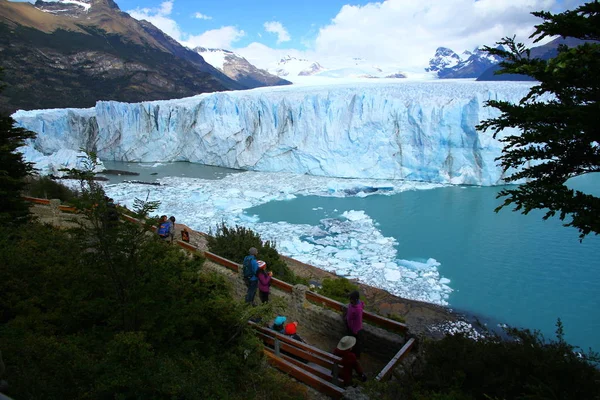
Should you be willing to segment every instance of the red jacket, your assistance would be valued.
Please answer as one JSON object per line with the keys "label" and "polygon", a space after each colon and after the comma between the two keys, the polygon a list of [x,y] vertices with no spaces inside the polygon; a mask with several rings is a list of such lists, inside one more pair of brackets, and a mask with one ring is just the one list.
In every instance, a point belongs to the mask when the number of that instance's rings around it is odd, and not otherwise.
{"label": "red jacket", "polygon": [[359,375],[363,375],[363,370],[355,354],[350,351],[352,350],[340,350],[336,348],[333,353],[334,354],[342,358],[341,364],[342,368],[339,373],[339,377],[343,384],[347,385],[351,384],[352,380],[352,373],[354,369]]}

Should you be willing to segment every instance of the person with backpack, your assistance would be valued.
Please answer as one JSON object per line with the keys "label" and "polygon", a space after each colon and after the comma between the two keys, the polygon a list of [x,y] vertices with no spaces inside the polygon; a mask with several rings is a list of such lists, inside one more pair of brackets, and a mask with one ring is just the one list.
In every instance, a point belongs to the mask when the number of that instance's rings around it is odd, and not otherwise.
{"label": "person with backpack", "polygon": [[244,281],[247,287],[247,293],[245,298],[245,302],[254,305],[254,300],[256,292],[258,285],[258,279],[257,275],[258,267],[258,263],[256,257],[258,255],[258,251],[255,247],[249,248],[249,255],[244,258],[243,265],[243,273]]}
{"label": "person with backpack", "polygon": [[172,227],[172,221],[168,220],[166,215],[162,215],[161,218],[157,231],[158,236],[162,239],[165,240],[169,239]]}
{"label": "person with backpack", "polygon": [[269,297],[271,281],[272,277],[272,273],[270,270],[267,274],[266,269],[266,263],[260,259],[257,263],[258,263],[258,267],[257,274],[258,282],[259,298],[263,304],[267,302]]}

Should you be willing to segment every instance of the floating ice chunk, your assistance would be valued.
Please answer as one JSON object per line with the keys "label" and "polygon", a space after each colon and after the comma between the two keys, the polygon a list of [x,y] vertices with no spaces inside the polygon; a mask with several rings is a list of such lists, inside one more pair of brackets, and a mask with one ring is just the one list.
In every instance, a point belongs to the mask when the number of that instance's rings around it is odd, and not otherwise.
{"label": "floating ice chunk", "polygon": [[269,196],[268,195],[267,193],[258,191],[247,190],[245,191],[244,192],[244,197],[247,197],[255,199],[259,199],[265,197]]}
{"label": "floating ice chunk", "polygon": [[[264,240],[276,240],[279,253],[328,271],[355,278],[364,283],[387,290],[394,295],[417,300],[446,304],[448,297],[452,290],[448,285],[449,281],[442,278],[437,270],[438,262],[433,259],[422,262],[399,259],[394,238],[384,236],[376,226],[376,222],[363,211],[351,211],[345,216],[322,219],[318,225],[262,222],[253,215],[243,212],[249,208],[283,196],[307,195],[330,196],[328,189],[333,179],[302,175],[247,172],[229,175],[218,181],[187,178],[160,178],[160,187],[152,188],[150,200],[162,200],[158,214],[172,214],[192,228],[207,232],[222,220],[229,226],[240,224],[257,231]],[[135,198],[146,198],[149,188],[145,185],[119,183],[105,186],[107,193],[119,203],[131,207]],[[388,193],[424,188],[440,187],[435,185],[396,181],[385,183],[395,189]],[[250,182],[261,182],[260,191],[265,196],[246,196]],[[374,183],[366,183],[356,180],[349,186],[373,186]],[[280,194],[282,186],[290,190],[284,195]],[[348,180],[344,178],[339,184],[349,185]],[[389,270],[390,277],[398,280],[388,280],[386,274]]]}
{"label": "floating ice chunk", "polygon": [[385,269],[385,279],[388,281],[395,281],[393,282],[400,280],[402,276],[401,272],[397,269]]}
{"label": "floating ice chunk", "polygon": [[339,259],[356,261],[360,261],[361,260],[361,256],[359,252],[355,250],[349,249],[344,249],[346,250],[341,250],[336,253],[335,252],[335,257]]}
{"label": "floating ice chunk", "polygon": [[361,211],[350,210],[343,213],[341,215],[351,221],[357,221],[367,219],[368,217],[365,213],[365,212],[361,210]]}

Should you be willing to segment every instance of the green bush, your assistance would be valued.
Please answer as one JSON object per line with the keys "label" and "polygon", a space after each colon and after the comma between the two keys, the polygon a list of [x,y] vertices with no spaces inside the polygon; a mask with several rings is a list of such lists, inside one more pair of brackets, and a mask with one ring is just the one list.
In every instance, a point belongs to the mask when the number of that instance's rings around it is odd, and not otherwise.
{"label": "green bush", "polygon": [[261,344],[247,324],[247,308],[232,297],[230,284],[217,274],[202,270],[203,259],[190,257],[176,246],[169,245],[144,232],[143,227],[124,221],[106,232],[89,222],[80,229],[67,231],[35,223],[26,224],[11,238],[0,236],[0,344],[6,366],[5,378],[10,386],[9,395],[14,398],[75,399],[138,399],[161,398],[194,399],[225,399],[260,398],[295,399],[300,395],[278,392],[273,381],[257,379],[266,373]]}
{"label": "green bush", "polygon": [[24,193],[29,196],[45,199],[59,199],[63,202],[70,202],[73,198],[77,197],[77,192],[47,176],[33,176],[28,179]]}
{"label": "green bush", "polygon": [[482,340],[474,341],[462,335],[449,335],[438,341],[425,341],[422,345],[422,357],[417,367],[407,373],[398,381],[381,386],[373,385],[371,391],[379,393],[381,399],[402,399],[419,400],[424,399],[465,400],[488,399],[597,399],[600,392],[600,372],[593,363],[598,362],[597,353],[583,354],[563,340],[562,324],[558,321],[557,340],[548,341],[538,332],[511,328],[506,330],[510,340],[503,340],[497,335],[489,335]]}
{"label": "green bush", "polygon": [[349,302],[349,294],[354,291],[358,291],[359,287],[351,282],[345,278],[337,278],[335,279],[325,278],[322,283],[322,287],[316,291],[320,294],[330,298],[346,304]]}
{"label": "green bush", "polygon": [[307,280],[297,277],[295,274],[280,257],[275,247],[275,243],[268,241],[263,241],[258,234],[250,229],[236,225],[235,228],[230,228],[223,223],[216,227],[216,234],[208,236],[208,247],[211,252],[233,261],[241,264],[249,249],[254,246],[258,251],[258,259],[265,261],[267,265],[267,270],[272,271],[275,277],[291,284],[301,283],[306,284]]}

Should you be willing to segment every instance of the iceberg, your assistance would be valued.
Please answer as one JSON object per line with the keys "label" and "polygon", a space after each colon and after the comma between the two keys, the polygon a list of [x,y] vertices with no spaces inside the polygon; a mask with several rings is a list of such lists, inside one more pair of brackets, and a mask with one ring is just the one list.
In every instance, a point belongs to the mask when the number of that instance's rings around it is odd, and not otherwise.
{"label": "iceberg", "polygon": [[[481,121],[498,115],[497,110],[484,106],[487,100],[494,99],[518,102],[530,89],[532,82],[481,82],[458,80],[454,81],[413,81],[349,84],[319,87],[301,86],[268,87],[251,90],[203,94],[184,99],[135,103],[99,101],[94,108],[80,109],[17,111],[13,116],[19,126],[36,132],[38,136],[27,144],[26,154],[40,154],[51,157],[61,150],[77,151],[82,148],[95,151],[100,159],[135,162],[159,162],[182,161],[260,172],[284,172],[330,177],[417,181],[439,183],[479,185],[502,184],[503,172],[494,160],[501,154],[502,144],[488,132],[477,132],[475,126]],[[500,136],[517,133],[509,128]]]}

